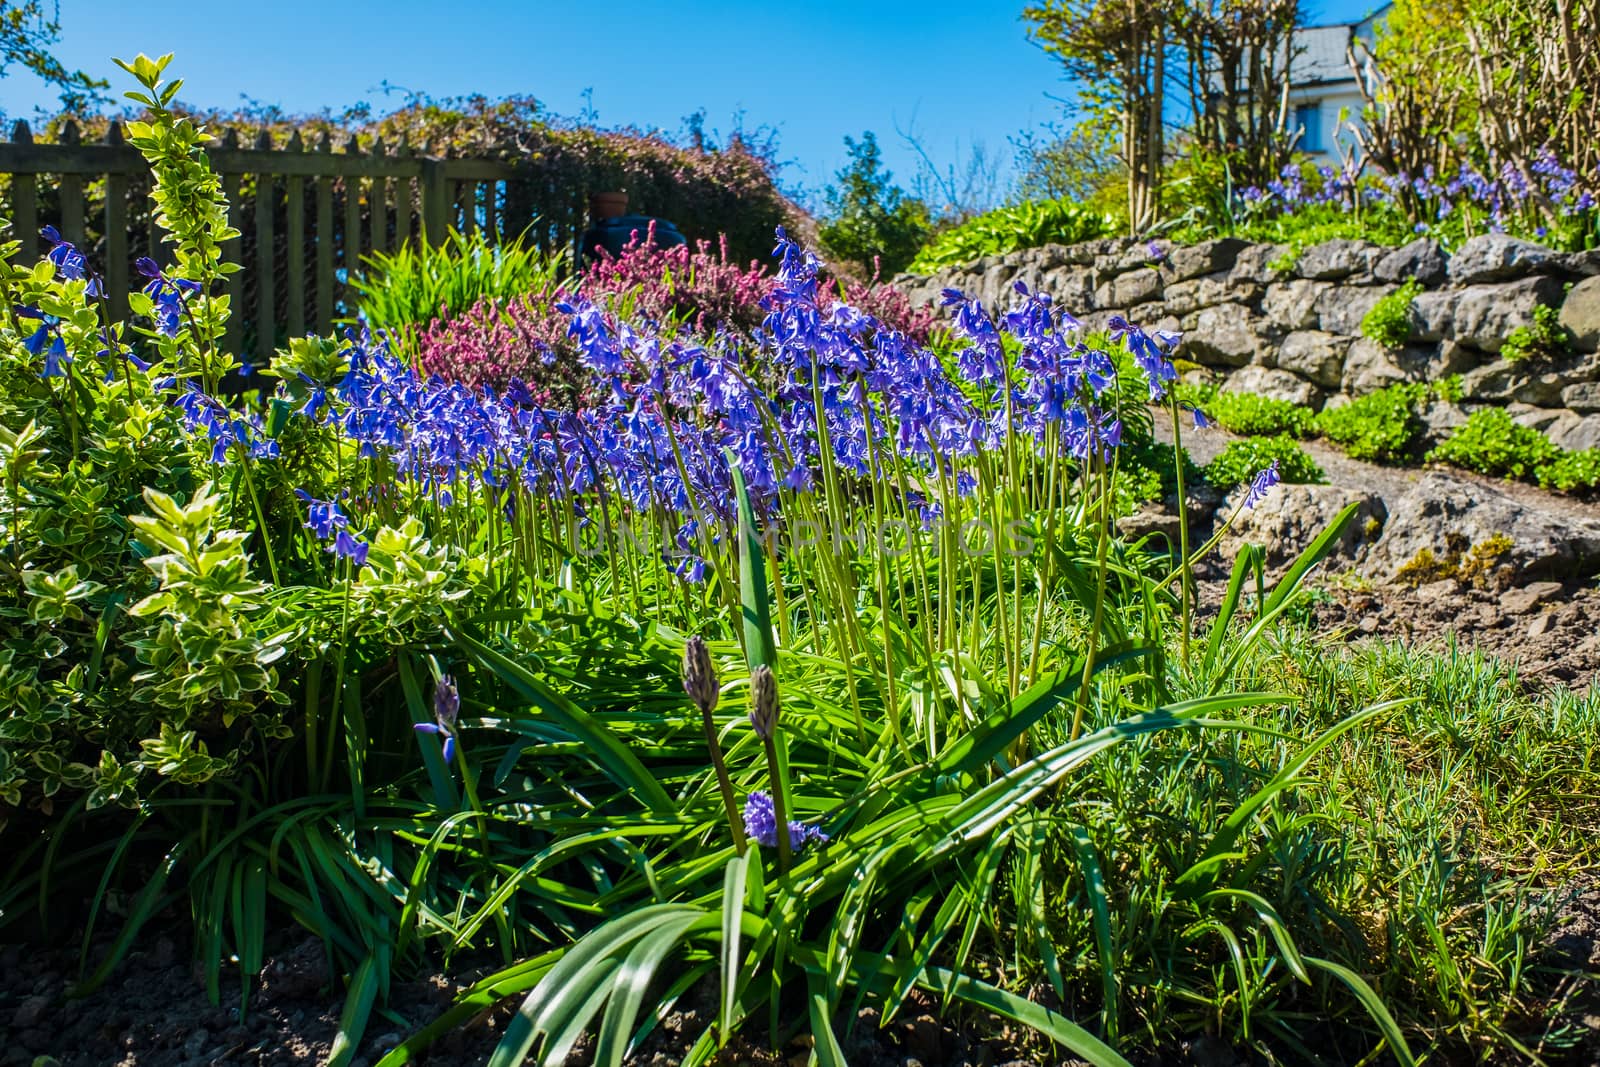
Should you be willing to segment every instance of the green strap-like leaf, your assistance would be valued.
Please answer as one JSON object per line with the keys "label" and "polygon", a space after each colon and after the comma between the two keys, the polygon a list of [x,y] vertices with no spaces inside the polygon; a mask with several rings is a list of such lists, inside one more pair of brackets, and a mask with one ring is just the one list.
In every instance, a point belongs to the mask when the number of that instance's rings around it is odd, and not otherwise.
{"label": "green strap-like leaf", "polygon": [[618,784],[635,796],[657,815],[676,816],[679,811],[670,796],[632,751],[602,723],[567,700],[518,663],[465,633],[453,633],[452,637],[460,647],[585,745],[594,761]]}
{"label": "green strap-like leaf", "polygon": [[1132,1067],[1113,1048],[1071,1020],[1034,1002],[973,978],[939,967],[928,967],[919,984],[938,995],[954,997],[1029,1027],[1050,1038],[1096,1067]]}
{"label": "green strap-like leaf", "polygon": [[776,667],[776,653],[764,559],[749,493],[741,472],[730,451],[728,460],[737,498],[738,520],[738,548],[740,575],[741,612],[747,662],[752,670],[757,666]]}

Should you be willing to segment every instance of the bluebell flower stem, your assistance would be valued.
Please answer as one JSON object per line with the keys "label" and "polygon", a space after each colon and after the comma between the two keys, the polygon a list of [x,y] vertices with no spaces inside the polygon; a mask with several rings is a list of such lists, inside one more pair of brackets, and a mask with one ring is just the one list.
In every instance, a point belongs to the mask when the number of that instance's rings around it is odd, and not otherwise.
{"label": "bluebell flower stem", "polygon": [[702,710],[702,725],[709,756],[712,763],[731,833],[737,853],[742,856],[746,852],[747,842],[743,822],[718,737],[718,733],[712,711]]}
{"label": "bluebell flower stem", "polygon": [[1099,493],[1097,527],[1098,540],[1095,599],[1091,623],[1087,637],[1083,672],[1069,740],[1077,740],[1082,734],[1084,716],[1089,703],[1095,667],[1099,633],[1103,622],[1106,588],[1106,566],[1110,532],[1110,513],[1106,469],[1092,452],[1085,463],[1097,469]]}
{"label": "bluebell flower stem", "polygon": [[792,860],[792,845],[790,838],[786,792],[777,751],[776,734],[775,729],[764,741],[773,801],[780,871],[786,875],[790,868]]}
{"label": "bluebell flower stem", "polygon": [[1184,478],[1184,452],[1181,441],[1181,411],[1175,392],[1169,392],[1169,405],[1173,429],[1173,451],[1180,543],[1180,651],[1182,663],[1187,666],[1189,654],[1193,589],[1193,576],[1189,553],[1189,533],[1186,492]]}
{"label": "bluebell flower stem", "polygon": [[239,451],[241,473],[255,513],[257,525],[272,581],[275,586],[282,586],[272,544],[271,532],[266,521],[251,469],[252,465],[246,446],[240,444],[235,446]]}

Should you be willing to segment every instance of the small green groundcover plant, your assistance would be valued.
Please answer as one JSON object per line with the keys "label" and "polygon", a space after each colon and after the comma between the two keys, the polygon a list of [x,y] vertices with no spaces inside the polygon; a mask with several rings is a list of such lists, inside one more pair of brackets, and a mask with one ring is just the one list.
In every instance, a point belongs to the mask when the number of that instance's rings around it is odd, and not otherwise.
{"label": "small green groundcover plant", "polygon": [[[1210,620],[1195,622],[1192,569],[1217,543],[1154,552],[1116,536],[1120,427],[1173,369],[1153,336],[1125,331],[1131,371],[1034,302],[997,324],[969,301],[954,310],[965,343],[1003,338],[953,371],[902,334],[817,315],[817,260],[784,236],[769,295],[786,339],[690,342],[574,302],[573,328],[601,400],[566,409],[426,378],[371,337],[299,338],[273,362],[285,373],[225,401],[228,207],[196,126],[171,112],[166,59],[127,63],[148,113],[128,133],[152,168],[170,265],[144,261],[128,321],[108,321],[85,255],[55,234],[39,265],[14,265],[15,241],[0,247],[0,795],[8,861],[0,875],[0,932],[82,937],[82,995],[107,982],[157,914],[185,916],[206,1000],[250,1010],[262,962],[294,923],[320,939],[347,998],[329,1062],[349,1067],[393,983],[483,957],[500,962],[380,1061],[412,1063],[447,1032],[509,1005],[493,1066],[564,1064],[581,1040],[593,1064],[616,1067],[687,997],[711,1003],[677,1060],[708,1065],[736,1038],[779,1049],[803,1040],[823,1067],[836,1067],[865,1007],[890,1019],[915,996],[1005,1019],[1013,1037],[1105,1067],[1157,1055],[1199,1032],[1276,1062],[1315,1046],[1331,1060],[1416,1064],[1415,1045],[1446,1053],[1562,1042],[1558,976],[1525,965],[1549,930],[1540,872],[1592,868],[1596,849],[1581,817],[1600,731],[1600,704],[1584,696],[1532,697],[1482,661],[1383,649],[1340,655],[1290,622],[1310,576],[1354,520],[1347,508],[1274,583],[1247,545]],[[994,381],[1010,382],[1028,402],[993,404]],[[1415,893],[1391,893],[1397,856]]]}
{"label": "small green groundcover plant", "polygon": [[1414,278],[1378,300],[1363,318],[1360,327],[1362,335],[1388,349],[1396,349],[1402,347],[1410,336],[1412,311],[1415,298],[1422,290],[1422,284]]}
{"label": "small green groundcover plant", "polygon": [[1312,435],[1316,422],[1316,414],[1308,408],[1288,400],[1267,397],[1245,392],[1226,392],[1209,383],[1180,385],[1178,392],[1182,402],[1201,409],[1210,420],[1229,432],[1245,436],[1282,435],[1305,437]]}
{"label": "small green groundcover plant", "polygon": [[1352,458],[1379,463],[1395,463],[1408,459],[1421,430],[1416,414],[1417,405],[1430,395],[1430,387],[1422,383],[1399,383],[1353,399],[1349,403],[1317,413],[1314,423],[1316,432],[1339,446]]}
{"label": "small green groundcover plant", "polygon": [[[1484,408],[1472,413],[1465,424],[1459,427],[1427,455],[1427,462],[1444,462],[1487,475],[1529,480],[1536,479],[1541,471],[1561,459],[1562,450],[1540,431],[1516,422],[1508,412],[1500,408]],[[1567,466],[1563,476],[1572,477],[1580,473],[1579,467]]]}
{"label": "small green groundcover plant", "polygon": [[1549,358],[1561,354],[1567,347],[1567,336],[1565,328],[1559,323],[1559,309],[1548,305],[1540,304],[1534,307],[1532,324],[1515,327],[1503,341],[1500,355],[1506,360],[1515,362],[1533,358]]}
{"label": "small green groundcover plant", "polygon": [[1293,438],[1283,435],[1272,436],[1252,437],[1230,442],[1219,454],[1202,468],[1204,478],[1217,488],[1227,490],[1250,482],[1260,470],[1274,466],[1283,483],[1306,484],[1325,482],[1325,474],[1317,463]]}
{"label": "small green groundcover plant", "polygon": [[914,273],[927,274],[944,267],[970,263],[986,255],[1001,254],[1051,244],[1070,244],[1104,236],[1115,231],[1116,223],[1110,216],[1091,211],[1070,200],[1055,199],[1028,202],[987,212],[936,235],[922,247],[907,269]]}

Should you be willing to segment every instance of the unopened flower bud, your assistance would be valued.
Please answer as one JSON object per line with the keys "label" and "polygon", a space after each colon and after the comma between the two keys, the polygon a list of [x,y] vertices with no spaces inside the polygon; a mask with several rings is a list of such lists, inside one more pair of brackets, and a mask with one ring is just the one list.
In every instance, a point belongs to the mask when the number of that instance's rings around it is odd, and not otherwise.
{"label": "unopened flower bud", "polygon": [[778,723],[778,698],[775,678],[770,668],[761,664],[753,670],[751,676],[751,701],[750,722],[758,737],[765,741],[772,737]]}
{"label": "unopened flower bud", "polygon": [[458,690],[452,678],[446,674],[440,678],[436,684],[434,694],[434,712],[436,721],[439,725],[448,729],[454,726],[459,713],[460,701]]}
{"label": "unopened flower bud", "polygon": [[682,678],[684,690],[692,701],[703,714],[710,714],[716,707],[719,697],[719,680],[713,668],[709,651],[703,639],[697,635],[689,638],[685,646],[682,668]]}

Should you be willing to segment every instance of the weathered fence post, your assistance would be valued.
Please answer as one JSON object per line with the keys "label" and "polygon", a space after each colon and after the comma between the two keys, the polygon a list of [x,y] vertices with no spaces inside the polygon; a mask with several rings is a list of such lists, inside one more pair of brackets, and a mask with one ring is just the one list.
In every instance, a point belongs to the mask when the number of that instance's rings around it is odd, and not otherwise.
{"label": "weathered fence post", "polygon": [[374,162],[373,176],[370,182],[368,197],[369,211],[369,243],[372,253],[382,253],[387,249],[388,213],[388,180],[384,175],[386,160],[383,138],[379,135],[370,150]]}
{"label": "weathered fence post", "polygon": [[[409,176],[401,176],[397,182],[396,193],[395,242],[394,246],[397,250],[403,248],[409,240],[411,232],[411,216],[413,208],[413,182]],[[406,135],[403,132],[396,153],[396,158],[403,161],[410,159],[412,154]]]}
{"label": "weathered fence post", "polygon": [[[273,234],[275,199],[274,176],[269,172],[258,173],[255,205],[256,253],[255,257],[256,315],[255,355],[263,366],[269,361],[275,345],[275,252]],[[261,152],[270,152],[272,145],[270,134],[263,129],[256,139],[255,148]]]}
{"label": "weathered fence post", "polygon": [[[125,321],[128,312],[127,301],[129,279],[129,244],[127,228],[127,176],[113,170],[106,175],[104,220],[106,247],[106,285],[111,317],[115,321]],[[105,144],[113,148],[121,148],[124,142],[122,129],[119,122],[113,120],[106,131]]]}
{"label": "weathered fence post", "polygon": [[[78,174],[64,173],[59,176],[58,190],[61,214],[61,234],[66,241],[81,248],[84,243],[84,226],[85,214],[83,177]],[[69,119],[62,126],[60,142],[63,146],[76,147],[80,142],[80,133],[76,123]]]}
{"label": "weathered fence post", "polygon": [[323,335],[331,331],[333,315],[333,284],[334,228],[332,202],[332,175],[331,140],[328,132],[324,131],[317,140],[316,153],[323,165],[316,177],[317,218],[316,223],[317,283],[317,309],[316,332]]}
{"label": "weathered fence post", "polygon": [[[286,233],[286,320],[289,337],[302,336],[306,329],[305,298],[305,234],[304,201],[305,176],[294,171],[292,158],[285,177],[286,185],[285,225]],[[295,130],[291,135],[284,150],[289,156],[299,156],[302,152],[302,142],[299,132]]]}
{"label": "weathered fence post", "polygon": [[448,205],[444,164],[442,160],[425,158],[422,164],[422,188],[423,232],[428,243],[434,245],[442,244],[446,237]]}
{"label": "weathered fence post", "polygon": [[[20,243],[19,262],[30,263],[36,260],[38,255],[39,229],[37,210],[37,179],[33,173],[20,173],[13,176],[13,213],[14,235]],[[13,127],[12,142],[19,145],[32,145],[33,138],[27,123],[19,119]]]}
{"label": "weathered fence post", "polygon": [[[227,352],[236,356],[241,354],[245,309],[244,286],[241,274],[236,273],[227,277],[226,288],[229,298],[229,312],[224,341]],[[225,172],[220,175],[222,191],[228,202],[230,226],[237,231],[243,231],[243,209],[240,201],[241,175],[236,172]],[[238,264],[241,256],[242,237],[234,237],[223,244],[222,253],[223,261]],[[238,150],[239,140],[236,129],[229,127],[220,140],[220,147],[225,151]]]}
{"label": "weathered fence post", "polygon": [[[354,278],[360,271],[361,239],[361,179],[355,165],[347,168],[344,179],[345,217],[343,237],[342,260],[344,277],[340,292],[341,301],[348,303],[348,298]],[[361,151],[356,137],[352,134],[345,146],[345,154],[349,157],[359,157]]]}

